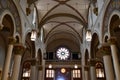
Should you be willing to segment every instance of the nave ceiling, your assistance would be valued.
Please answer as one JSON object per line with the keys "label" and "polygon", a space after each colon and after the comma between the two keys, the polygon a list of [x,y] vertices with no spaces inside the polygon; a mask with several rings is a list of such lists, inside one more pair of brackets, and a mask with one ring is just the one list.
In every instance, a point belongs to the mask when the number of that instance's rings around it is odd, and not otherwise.
{"label": "nave ceiling", "polygon": [[[36,2],[37,10],[38,8],[39,22],[39,26],[40,30],[42,27],[44,30],[44,34],[45,32],[44,38],[46,45],[46,46],[54,44],[54,45],[59,46],[65,44],[66,46],[70,45],[68,46],[77,46],[79,51],[80,46],[79,44],[81,43],[83,34],[82,35],[83,28],[87,26],[88,20],[87,22],[88,11],[90,0],[39,0]],[[62,44],[55,44],[56,41],[62,41]],[[70,42],[66,44],[66,41],[70,41]],[[71,45],[74,44],[76,45]]]}

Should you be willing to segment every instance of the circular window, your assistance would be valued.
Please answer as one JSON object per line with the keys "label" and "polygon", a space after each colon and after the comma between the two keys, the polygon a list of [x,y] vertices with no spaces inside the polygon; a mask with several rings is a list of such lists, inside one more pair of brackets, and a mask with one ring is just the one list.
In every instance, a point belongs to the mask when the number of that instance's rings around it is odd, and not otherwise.
{"label": "circular window", "polygon": [[65,60],[69,58],[70,54],[69,50],[66,48],[62,47],[58,49],[56,53],[57,58],[61,60]]}

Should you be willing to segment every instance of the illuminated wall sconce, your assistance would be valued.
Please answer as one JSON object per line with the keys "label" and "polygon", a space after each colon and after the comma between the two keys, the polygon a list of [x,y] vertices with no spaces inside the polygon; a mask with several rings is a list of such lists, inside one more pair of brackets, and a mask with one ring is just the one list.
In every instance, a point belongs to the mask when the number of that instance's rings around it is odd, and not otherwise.
{"label": "illuminated wall sconce", "polygon": [[89,30],[87,30],[86,35],[86,41],[91,41],[92,37],[91,31]]}
{"label": "illuminated wall sconce", "polygon": [[31,41],[35,41],[37,37],[37,31],[36,30],[32,30],[31,35]]}

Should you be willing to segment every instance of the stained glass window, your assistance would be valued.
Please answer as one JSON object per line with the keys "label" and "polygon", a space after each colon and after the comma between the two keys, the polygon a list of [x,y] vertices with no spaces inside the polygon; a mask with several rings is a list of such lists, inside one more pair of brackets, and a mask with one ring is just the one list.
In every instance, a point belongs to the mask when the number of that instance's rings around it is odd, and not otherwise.
{"label": "stained glass window", "polygon": [[68,49],[64,47],[60,47],[57,51],[56,54],[57,58],[61,60],[65,60],[69,58],[70,54],[69,50]]}

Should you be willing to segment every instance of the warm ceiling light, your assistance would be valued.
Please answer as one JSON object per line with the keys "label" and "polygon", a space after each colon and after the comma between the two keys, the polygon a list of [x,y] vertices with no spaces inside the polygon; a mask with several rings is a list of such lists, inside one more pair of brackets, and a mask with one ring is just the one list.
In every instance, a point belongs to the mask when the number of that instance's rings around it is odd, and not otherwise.
{"label": "warm ceiling light", "polygon": [[49,64],[49,68],[52,68],[52,66],[53,65]]}
{"label": "warm ceiling light", "polygon": [[61,70],[61,73],[65,73],[66,71],[65,67],[64,69],[63,67]]}
{"label": "warm ceiling light", "polygon": [[91,32],[90,30],[87,30],[86,35],[86,41],[91,41],[92,37]]}
{"label": "warm ceiling light", "polygon": [[78,67],[77,63],[76,65],[75,63],[74,68],[77,69]]}

